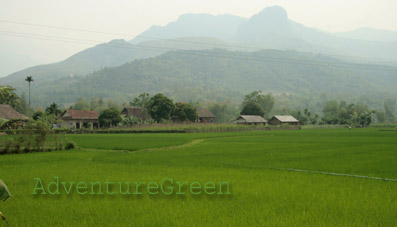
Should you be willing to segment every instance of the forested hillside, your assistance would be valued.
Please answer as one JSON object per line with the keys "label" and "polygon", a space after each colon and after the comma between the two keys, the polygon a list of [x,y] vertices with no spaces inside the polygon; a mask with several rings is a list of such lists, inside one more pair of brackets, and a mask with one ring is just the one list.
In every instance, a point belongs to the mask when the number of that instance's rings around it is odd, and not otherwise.
{"label": "forested hillside", "polygon": [[81,97],[100,97],[116,99],[122,101],[143,92],[155,93],[162,92],[177,100],[184,101],[198,101],[209,100],[213,101],[234,100],[239,101],[243,94],[255,90],[260,90],[277,94],[303,94],[311,93],[344,94],[348,96],[375,96],[395,94],[397,85],[397,68],[378,65],[364,65],[346,62],[325,56],[288,51],[265,50],[256,52],[229,51],[220,49],[214,49],[205,51],[173,51],[154,58],[133,61],[118,67],[104,69],[93,73],[83,78],[64,78],[44,84],[35,84],[35,90],[40,89],[41,95],[35,97],[39,103],[46,104],[51,102],[64,103],[72,102]]}

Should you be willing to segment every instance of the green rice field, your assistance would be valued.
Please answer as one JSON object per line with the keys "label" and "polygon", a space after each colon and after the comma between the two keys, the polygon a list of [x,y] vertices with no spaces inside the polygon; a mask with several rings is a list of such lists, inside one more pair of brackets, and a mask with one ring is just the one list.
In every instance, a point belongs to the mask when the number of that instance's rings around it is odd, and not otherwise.
{"label": "green rice field", "polygon": [[[397,149],[397,131],[379,128],[357,129],[311,129],[212,133],[136,134],[84,134],[66,135],[80,147],[75,150],[0,156],[0,178],[7,184],[12,196],[9,200],[0,203],[0,209],[7,218],[11,226],[397,226],[397,180]],[[167,193],[158,190],[152,194],[147,189],[151,181],[159,183],[168,178]],[[71,183],[87,182],[88,188],[79,191],[73,187],[66,193]],[[127,189],[125,182],[131,182],[131,194],[121,194],[117,182]],[[66,184],[59,184],[59,194],[49,194],[57,188],[53,184],[48,191],[48,184],[57,180]],[[104,193],[100,195],[99,188],[91,188],[91,182],[101,182]],[[203,186],[212,181],[216,188],[207,193]],[[337,175],[333,173],[382,178],[378,179]],[[39,183],[39,178],[47,194],[41,194],[42,190],[37,190]],[[187,182],[184,186],[170,184],[170,178],[174,182]],[[105,193],[105,182],[115,182]],[[193,182],[202,188],[192,189]],[[140,188],[134,183],[143,183]],[[6,226],[5,222],[0,222],[0,226]]]}

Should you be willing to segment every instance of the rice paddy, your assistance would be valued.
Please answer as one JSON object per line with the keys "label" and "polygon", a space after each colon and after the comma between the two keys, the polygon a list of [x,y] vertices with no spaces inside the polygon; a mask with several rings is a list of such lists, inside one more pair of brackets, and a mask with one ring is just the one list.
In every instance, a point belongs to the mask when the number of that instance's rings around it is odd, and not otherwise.
{"label": "rice paddy", "polygon": [[[314,173],[316,171],[393,179],[397,179],[397,132],[371,128],[367,129],[308,129],[292,131],[260,131],[217,133],[133,134],[110,134],[68,135],[80,148],[75,150],[0,156],[0,177],[8,185],[13,197],[0,205],[0,209],[10,222],[11,226],[224,226],[397,226],[397,182]],[[142,194],[79,194],[75,190],[69,194],[50,195],[32,194],[37,178],[41,179],[45,187],[55,181],[55,177],[64,182],[100,182],[105,188],[105,182],[123,182],[124,190],[127,182],[144,182],[146,186],[151,182],[161,183],[165,178],[188,183],[197,182],[202,186],[209,182],[228,182],[231,194],[222,194],[192,193],[188,187],[185,194],[151,194],[142,188]],[[308,170],[314,172],[295,172],[286,169]],[[116,183],[110,192],[119,192]]]}

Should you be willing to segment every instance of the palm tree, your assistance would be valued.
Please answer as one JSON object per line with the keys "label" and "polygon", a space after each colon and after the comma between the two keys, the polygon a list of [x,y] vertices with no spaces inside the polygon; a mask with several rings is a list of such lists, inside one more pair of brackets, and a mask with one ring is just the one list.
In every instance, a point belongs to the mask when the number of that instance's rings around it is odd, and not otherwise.
{"label": "palm tree", "polygon": [[30,88],[31,82],[32,82],[34,81],[32,77],[33,76],[27,76],[25,80],[26,81],[28,82],[29,86],[29,113],[30,115],[31,103],[31,95]]}

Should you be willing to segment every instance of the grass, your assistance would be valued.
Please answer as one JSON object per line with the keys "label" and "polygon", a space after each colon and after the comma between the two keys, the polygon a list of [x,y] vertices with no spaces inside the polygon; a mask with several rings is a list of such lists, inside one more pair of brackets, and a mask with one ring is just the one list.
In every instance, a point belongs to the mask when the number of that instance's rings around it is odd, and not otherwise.
{"label": "grass", "polygon": [[[397,226],[397,183],[365,179],[273,170],[266,167],[294,168],[364,175],[397,179],[397,132],[372,129],[319,129],[292,131],[263,131],[219,133],[162,134],[70,135],[82,150],[0,156],[0,169],[1,177],[14,196],[5,203],[0,203],[0,209],[8,218],[11,226],[182,226],[190,225],[205,226],[233,225],[238,226]],[[33,197],[34,178],[39,177],[45,182],[50,182],[55,175],[65,181],[103,181],[107,179],[115,181],[160,181],[166,177],[181,181],[197,181],[203,183],[210,181],[228,181],[233,195],[227,196],[162,195],[154,196],[145,193],[141,196],[104,195],[100,196],[80,195],[76,194],[55,196],[43,195]],[[201,141],[191,146],[182,146],[193,141]],[[151,148],[161,148],[143,152],[136,152]],[[128,150],[133,152],[122,152],[118,150]]]}

